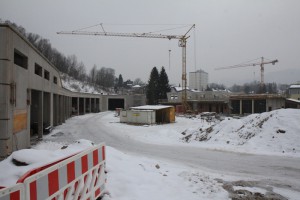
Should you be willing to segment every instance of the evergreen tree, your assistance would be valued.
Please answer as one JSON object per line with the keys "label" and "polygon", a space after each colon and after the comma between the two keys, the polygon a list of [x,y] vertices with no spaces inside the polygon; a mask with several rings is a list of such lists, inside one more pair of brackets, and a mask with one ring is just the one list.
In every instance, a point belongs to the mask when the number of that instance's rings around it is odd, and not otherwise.
{"label": "evergreen tree", "polygon": [[158,71],[156,67],[154,67],[151,72],[147,87],[146,95],[148,102],[149,105],[154,105],[158,103],[159,93],[159,75]]}
{"label": "evergreen tree", "polygon": [[167,99],[167,92],[170,92],[171,90],[169,83],[168,77],[164,67],[162,67],[160,72],[159,79],[159,88],[158,86],[159,90],[158,89],[159,93],[159,99]]}
{"label": "evergreen tree", "polygon": [[123,78],[121,74],[120,73],[118,80],[118,87],[123,87]]}

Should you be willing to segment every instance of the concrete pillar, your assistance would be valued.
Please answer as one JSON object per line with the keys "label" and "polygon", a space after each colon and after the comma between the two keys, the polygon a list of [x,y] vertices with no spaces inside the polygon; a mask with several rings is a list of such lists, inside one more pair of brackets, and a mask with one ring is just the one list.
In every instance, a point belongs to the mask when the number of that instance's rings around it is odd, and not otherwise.
{"label": "concrete pillar", "polygon": [[240,100],[240,114],[241,116],[243,112],[242,111],[242,100]]}
{"label": "concrete pillar", "polygon": [[252,99],[252,115],[254,112],[254,99]]}

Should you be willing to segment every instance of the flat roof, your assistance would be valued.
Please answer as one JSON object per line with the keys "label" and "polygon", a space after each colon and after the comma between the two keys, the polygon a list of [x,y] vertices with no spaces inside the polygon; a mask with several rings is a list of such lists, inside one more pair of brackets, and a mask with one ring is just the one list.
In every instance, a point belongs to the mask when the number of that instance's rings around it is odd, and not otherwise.
{"label": "flat roof", "polygon": [[292,85],[288,88],[293,89],[300,89],[300,85]]}
{"label": "flat roof", "polygon": [[293,98],[289,98],[286,100],[291,101],[296,103],[300,103],[300,100],[292,99]]}
{"label": "flat roof", "polygon": [[145,105],[143,106],[132,107],[129,109],[140,110],[158,110],[168,108],[170,108],[174,106],[160,105]]}

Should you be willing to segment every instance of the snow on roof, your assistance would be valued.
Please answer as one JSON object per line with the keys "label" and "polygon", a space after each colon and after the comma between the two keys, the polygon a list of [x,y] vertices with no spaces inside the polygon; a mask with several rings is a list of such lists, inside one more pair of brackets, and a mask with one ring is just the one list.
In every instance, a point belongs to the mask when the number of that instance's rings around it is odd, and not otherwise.
{"label": "snow on roof", "polygon": [[300,85],[292,85],[288,88],[293,89],[300,89]]}
{"label": "snow on roof", "polygon": [[132,107],[129,109],[140,110],[158,110],[172,107],[174,106],[159,105],[143,105],[145,106]]}
{"label": "snow on roof", "polygon": [[[180,91],[184,90],[183,87],[174,87],[175,90],[179,92]],[[188,89],[190,88],[186,87],[187,90],[190,90]]]}
{"label": "snow on roof", "polygon": [[142,86],[138,85],[134,85],[133,88],[140,88]]}
{"label": "snow on roof", "polygon": [[292,99],[293,98],[288,98],[287,100],[298,103],[300,103],[300,100]]}

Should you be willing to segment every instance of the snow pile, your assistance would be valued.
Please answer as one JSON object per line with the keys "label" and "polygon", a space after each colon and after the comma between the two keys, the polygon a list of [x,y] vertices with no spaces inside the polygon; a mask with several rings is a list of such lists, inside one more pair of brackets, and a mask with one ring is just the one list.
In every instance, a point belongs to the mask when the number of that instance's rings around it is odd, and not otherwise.
{"label": "snow pile", "polygon": [[[44,142],[39,144],[31,149],[24,149],[17,151],[13,152],[9,157],[4,160],[0,162],[0,167],[1,171],[0,176],[0,186],[8,187],[16,184],[16,183],[20,177],[30,170],[37,168],[69,156],[82,151],[88,148],[93,146],[93,143],[87,140],[81,139],[69,145],[65,145],[60,143],[54,142]],[[2,172],[5,170],[5,173]]]}
{"label": "snow pile", "polygon": [[205,121],[199,116],[191,118],[181,117],[176,116],[176,122],[169,124],[145,126],[136,126],[120,123],[120,119],[111,115],[107,115],[102,118],[103,126],[108,126],[116,136],[126,137],[146,143],[164,145],[180,145],[205,148],[217,150],[256,154],[281,155],[300,157],[300,109],[281,109],[259,114],[254,114],[238,119],[230,117],[226,117],[221,120],[216,119]]}
{"label": "snow pile", "polygon": [[97,87],[95,87],[91,85],[88,83],[77,80],[67,75],[63,74],[62,76],[61,74],[62,86],[65,88],[73,92],[87,93],[94,94],[108,94],[105,91]]}
{"label": "snow pile", "polygon": [[237,150],[243,152],[252,152],[257,153],[261,152],[273,154],[281,154],[285,153],[294,156],[299,156],[300,152],[300,128],[299,124],[300,120],[300,110],[294,109],[281,109],[275,111],[258,114],[253,114],[240,119],[229,118],[229,117],[220,122],[216,122],[209,126],[204,125],[200,128],[190,131],[187,135],[182,138],[184,142],[199,143],[203,146],[210,148],[230,150]]}

